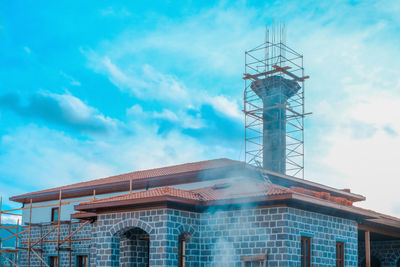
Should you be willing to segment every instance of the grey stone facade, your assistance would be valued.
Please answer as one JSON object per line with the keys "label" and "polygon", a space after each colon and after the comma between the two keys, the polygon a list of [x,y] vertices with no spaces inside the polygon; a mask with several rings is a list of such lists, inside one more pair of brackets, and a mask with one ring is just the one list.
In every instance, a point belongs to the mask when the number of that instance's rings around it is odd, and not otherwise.
{"label": "grey stone facade", "polygon": [[[152,266],[178,267],[178,238],[180,234],[187,233],[190,237],[187,246],[186,266],[195,267],[213,266],[217,267],[234,266],[241,266],[241,257],[246,256],[263,254],[267,248],[268,256],[268,266],[300,266],[300,239],[302,235],[310,236],[312,241],[312,266],[335,266],[336,241],[345,242],[345,266],[358,266],[357,225],[355,221],[329,216],[288,207],[253,207],[244,209],[228,210],[211,210],[207,212],[199,213],[166,208],[160,209],[104,214],[99,215],[96,222],[88,225],[74,236],[74,239],[91,239],[81,243],[75,242],[71,254],[73,267],[77,255],[90,254],[90,266],[133,266],[138,267],[147,266],[147,260]],[[43,243],[43,254],[45,259],[52,255],[57,255],[54,243]],[[61,251],[61,266],[68,266],[69,251]],[[36,227],[32,233],[33,240],[37,240],[40,235],[40,228]],[[31,266],[40,266],[40,261],[32,254]],[[61,234],[64,238],[69,232],[68,225],[63,225]],[[27,254],[22,252],[21,265],[26,266]],[[56,232],[52,232],[45,240],[55,239]],[[49,230],[51,226],[42,227],[42,234]],[[71,229],[76,229],[77,224],[73,224]],[[128,264],[137,261],[136,265]],[[27,235],[23,236],[26,242]],[[251,266],[260,266],[255,263]]]}
{"label": "grey stone facade", "polygon": [[[400,265],[400,241],[373,241],[370,243],[371,255],[381,262],[381,267],[396,267]],[[359,263],[359,267],[361,264],[365,258],[365,243],[360,241],[359,246],[359,256],[360,254]]]}
{"label": "grey stone facade", "polygon": [[[70,252],[66,250],[60,250],[60,266],[69,266],[69,260],[71,255],[71,260],[72,266],[76,266],[76,260],[78,255],[89,255],[91,253],[89,248],[91,244],[92,228],[90,224],[85,226],[73,236],[73,239],[86,239],[82,241],[73,242],[73,250]],[[50,256],[57,256],[56,243],[48,241],[52,241],[57,240],[57,230],[54,230],[43,239],[43,242],[39,243],[33,247],[38,254],[48,263]],[[31,232],[31,244],[38,240],[42,236],[51,230],[56,225],[45,225],[43,226],[33,225]],[[62,224],[60,228],[60,238],[61,240],[65,238],[80,226],[79,222],[70,224]],[[22,266],[28,266],[28,254],[25,250],[20,252],[19,264]],[[30,257],[31,259],[31,266],[45,266],[38,257],[31,253]],[[22,247],[27,247],[28,233],[24,233],[22,236]],[[60,246],[63,248],[68,248],[70,243],[66,242]],[[24,226],[23,230],[27,230],[28,228]]]}

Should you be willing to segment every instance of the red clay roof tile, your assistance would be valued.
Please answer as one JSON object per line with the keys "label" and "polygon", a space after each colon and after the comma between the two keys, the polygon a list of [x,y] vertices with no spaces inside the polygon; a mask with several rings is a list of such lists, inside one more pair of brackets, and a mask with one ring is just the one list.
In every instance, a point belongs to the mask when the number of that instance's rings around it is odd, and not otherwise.
{"label": "red clay roof tile", "polygon": [[190,172],[201,171],[203,170],[245,164],[242,162],[224,158],[182,164],[164,167],[145,170],[131,172],[129,173],[92,180],[54,188],[33,192],[16,196],[11,198],[19,198],[35,194],[38,194],[50,192],[57,192],[61,190],[76,189],[89,186],[103,185],[108,184],[119,182],[128,181],[137,181],[143,179],[155,177],[159,177],[171,175],[175,175]]}
{"label": "red clay roof tile", "polygon": [[227,184],[208,187],[192,190],[184,190],[171,187],[164,187],[141,191],[108,198],[94,200],[89,202],[81,203],[82,204],[105,203],[124,200],[139,199],[159,197],[164,196],[170,196],[184,199],[204,201],[228,199],[235,199],[240,198],[264,196],[285,194],[291,192],[288,189],[274,184],[263,182],[257,182],[256,191],[242,191],[243,187],[239,184]]}

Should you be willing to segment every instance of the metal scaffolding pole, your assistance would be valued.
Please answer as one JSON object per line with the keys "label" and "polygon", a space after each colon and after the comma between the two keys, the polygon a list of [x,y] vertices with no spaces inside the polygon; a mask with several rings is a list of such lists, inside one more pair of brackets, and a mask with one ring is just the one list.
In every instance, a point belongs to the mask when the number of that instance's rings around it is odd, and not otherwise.
{"label": "metal scaffolding pole", "polygon": [[[16,209],[3,210],[3,199],[1,195],[0,200],[0,229],[4,229],[12,235],[0,240],[0,255],[8,262],[14,266],[19,267],[18,262],[20,250],[24,250],[27,251],[27,267],[31,266],[32,254],[39,259],[41,266],[50,267],[43,257],[43,243],[56,243],[56,246],[58,258],[57,257],[58,267],[60,264],[60,250],[69,250],[68,262],[70,267],[72,266],[72,249],[73,243],[78,242],[87,241],[91,238],[83,238],[73,239],[72,237],[92,221],[89,220],[82,223],[72,232],[72,224],[71,220],[65,221],[61,221],[61,206],[76,202],[74,201],[62,201],[62,192],[60,191],[58,204],[50,204],[33,206],[33,201],[31,198],[29,202],[29,207],[16,208]],[[53,207],[57,206],[59,210],[57,223],[43,234],[43,226],[50,226],[51,224],[32,223],[32,219],[34,209],[49,207]],[[29,220],[26,226],[26,230],[19,231],[20,223],[19,218],[16,226],[6,226],[2,224],[2,215],[5,214],[15,216],[23,216],[15,212],[29,209]],[[16,238],[15,243],[15,249],[1,249],[1,242],[12,238]],[[61,226],[68,223],[69,233],[65,238],[61,238]],[[40,227],[40,235],[38,239],[32,240],[33,227]],[[50,234],[57,230],[57,236],[56,240],[45,240]],[[15,254],[14,260],[12,260],[4,254]],[[22,234],[28,234],[26,241],[22,241]],[[68,242],[69,247],[65,248],[60,247],[66,242]],[[92,199],[83,199],[79,201],[87,201]],[[34,248],[40,243],[40,248]],[[11,231],[15,228],[15,232]],[[27,247],[23,247],[24,244]]]}
{"label": "metal scaffolding pole", "polygon": [[244,69],[244,74],[243,78],[245,82],[244,93],[245,135],[245,160],[248,164],[304,179],[304,117],[311,113],[305,113],[304,104],[304,81],[310,77],[304,75],[303,56],[287,46],[285,42],[286,38],[285,27],[281,25],[278,29],[273,28],[272,33],[267,29],[264,43],[245,52]]}

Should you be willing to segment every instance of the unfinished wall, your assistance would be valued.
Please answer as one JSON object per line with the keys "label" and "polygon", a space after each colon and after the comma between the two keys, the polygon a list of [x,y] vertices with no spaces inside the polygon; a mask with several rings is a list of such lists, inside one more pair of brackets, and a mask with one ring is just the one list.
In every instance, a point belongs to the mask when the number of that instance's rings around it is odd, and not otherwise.
{"label": "unfinished wall", "polygon": [[[90,241],[92,234],[92,229],[89,223],[73,236],[73,239],[85,239],[81,241],[73,242],[73,249],[70,255],[70,251],[64,250],[60,250],[60,266],[69,266],[70,258],[71,257],[72,266],[76,266],[76,260],[78,255],[86,255],[90,256]],[[49,264],[49,256],[57,256],[56,243],[51,241],[57,240],[57,229],[45,237],[41,243],[37,244],[34,248],[39,255]],[[32,226],[31,237],[31,243],[35,242],[54,227],[54,225],[44,225],[42,226]],[[60,228],[60,239],[62,240],[81,225],[80,223],[72,223],[71,225],[67,224],[62,224]],[[20,266],[28,266],[28,254],[26,250],[21,250],[19,261]],[[31,266],[46,266],[41,263],[40,259],[31,252]],[[28,233],[24,233],[22,236],[22,241],[21,247],[27,247]],[[69,243],[67,241],[60,247],[65,248],[69,248]],[[25,226],[23,230],[28,229]]]}

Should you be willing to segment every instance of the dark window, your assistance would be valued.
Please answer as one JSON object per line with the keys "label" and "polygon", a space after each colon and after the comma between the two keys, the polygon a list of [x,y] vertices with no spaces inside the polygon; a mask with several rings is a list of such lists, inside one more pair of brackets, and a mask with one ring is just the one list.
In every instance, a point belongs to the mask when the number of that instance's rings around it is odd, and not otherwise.
{"label": "dark window", "polygon": [[49,259],[49,266],[52,267],[58,267],[58,257],[56,256],[50,256]]}
{"label": "dark window", "polygon": [[[370,261],[370,266],[373,267],[381,267],[381,263],[380,263],[379,259],[375,258],[377,257],[371,256]],[[361,263],[361,267],[365,267],[366,265],[366,260],[364,259]]]}
{"label": "dark window", "polygon": [[189,241],[190,237],[191,236],[187,233],[184,233],[180,235],[178,241],[178,250],[179,256],[178,254],[179,263],[179,267],[185,267],[186,265],[186,254],[187,242]]}
{"label": "dark window", "polygon": [[88,267],[88,256],[86,255],[78,255],[77,258],[77,267]]}
{"label": "dark window", "polygon": [[311,242],[311,238],[309,237],[302,236],[301,239],[301,267],[310,267],[310,258]]}
{"label": "dark window", "polygon": [[51,222],[55,222],[58,221],[59,215],[59,208],[57,207],[53,208],[52,207],[51,214]]}
{"label": "dark window", "polygon": [[336,267],[344,267],[344,242],[336,242]]}

